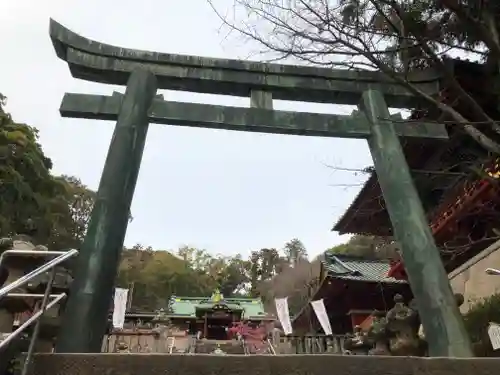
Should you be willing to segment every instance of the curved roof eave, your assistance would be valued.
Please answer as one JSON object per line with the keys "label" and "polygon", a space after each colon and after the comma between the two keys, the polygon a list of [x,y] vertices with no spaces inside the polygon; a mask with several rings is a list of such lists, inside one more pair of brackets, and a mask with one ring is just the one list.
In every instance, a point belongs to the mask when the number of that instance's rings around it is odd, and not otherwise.
{"label": "curved roof eave", "polygon": [[378,183],[376,172],[372,172],[350,205],[341,217],[337,221],[333,226],[332,231],[337,231],[341,235],[350,233],[346,228],[348,227],[350,222],[354,217],[356,213],[359,208],[365,201],[367,197],[371,195],[372,191],[377,187]]}

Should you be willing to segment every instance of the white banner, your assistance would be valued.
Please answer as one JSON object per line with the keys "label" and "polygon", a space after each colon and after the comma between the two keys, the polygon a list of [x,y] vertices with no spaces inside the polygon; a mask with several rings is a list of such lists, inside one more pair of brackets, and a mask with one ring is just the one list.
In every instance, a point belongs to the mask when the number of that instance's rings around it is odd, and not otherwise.
{"label": "white banner", "polygon": [[500,349],[500,325],[493,323],[489,323],[488,333],[493,350],[495,350]]}
{"label": "white banner", "polygon": [[124,325],[125,319],[125,314],[127,305],[128,289],[120,288],[115,288],[114,302],[113,317],[112,316],[113,327],[116,328],[122,329]]}
{"label": "white banner", "polygon": [[285,335],[289,335],[292,334],[292,327],[289,312],[287,297],[283,298],[276,298],[275,301],[276,309],[278,318],[280,322]]}
{"label": "white banner", "polygon": [[323,299],[319,299],[321,300],[311,301],[311,305],[323,330],[326,335],[332,335],[332,330],[331,326],[326,310]]}

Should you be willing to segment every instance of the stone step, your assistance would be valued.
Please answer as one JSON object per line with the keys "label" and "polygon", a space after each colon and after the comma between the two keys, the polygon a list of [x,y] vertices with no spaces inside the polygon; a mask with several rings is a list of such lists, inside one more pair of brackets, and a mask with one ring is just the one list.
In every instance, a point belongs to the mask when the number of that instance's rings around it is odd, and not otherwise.
{"label": "stone step", "polygon": [[213,353],[218,346],[224,353],[229,354],[244,354],[242,343],[236,340],[206,340],[202,339],[197,341],[196,346],[196,353],[201,353],[208,354]]}
{"label": "stone step", "polygon": [[483,358],[461,359],[436,358],[356,356],[322,355],[257,355],[253,356],[235,355],[218,356],[214,355],[204,355],[124,354],[107,353],[103,354],[35,354],[31,375],[94,375],[98,374],[113,375],[212,375],[216,374],[233,375],[323,375],[327,374],[344,375],[498,375],[500,367],[500,358]]}

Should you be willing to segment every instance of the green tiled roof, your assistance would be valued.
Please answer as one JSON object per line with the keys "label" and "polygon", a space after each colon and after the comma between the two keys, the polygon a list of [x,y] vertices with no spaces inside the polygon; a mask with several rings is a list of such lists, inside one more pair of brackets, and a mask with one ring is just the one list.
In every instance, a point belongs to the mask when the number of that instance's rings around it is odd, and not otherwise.
{"label": "green tiled roof", "polygon": [[406,283],[406,280],[399,280],[387,276],[390,266],[389,261],[377,260],[368,260],[346,255],[335,255],[325,253],[324,260],[322,261],[324,269],[328,276],[342,279],[363,281],[370,282],[395,283]]}
{"label": "green tiled roof", "polygon": [[170,314],[172,315],[191,316],[195,316],[195,306],[201,303],[204,300],[201,298],[198,299],[194,298],[189,298],[171,297],[171,302],[170,306],[171,310],[172,310]]}
{"label": "green tiled roof", "polygon": [[261,298],[226,298],[222,301],[218,303],[214,303],[210,298],[204,297],[186,297],[172,296],[170,300],[170,305],[171,311],[169,315],[174,317],[176,316],[195,317],[197,308],[200,309],[205,309],[210,308],[216,304],[225,304],[229,309],[236,310],[243,310],[242,315],[242,319],[248,319],[269,318],[270,316],[265,313],[263,304]]}
{"label": "green tiled roof", "polygon": [[[208,302],[203,302],[199,304],[194,307],[198,309],[203,309],[207,310],[208,309],[212,309],[218,303]],[[225,303],[223,303],[228,309],[233,310],[242,310],[242,307],[238,304],[227,302]]]}
{"label": "green tiled roof", "polygon": [[265,317],[269,318],[270,316],[265,312],[264,307],[264,306],[261,299],[257,299],[253,299],[243,300],[240,303],[241,307],[244,309],[243,318],[247,319],[255,317]]}

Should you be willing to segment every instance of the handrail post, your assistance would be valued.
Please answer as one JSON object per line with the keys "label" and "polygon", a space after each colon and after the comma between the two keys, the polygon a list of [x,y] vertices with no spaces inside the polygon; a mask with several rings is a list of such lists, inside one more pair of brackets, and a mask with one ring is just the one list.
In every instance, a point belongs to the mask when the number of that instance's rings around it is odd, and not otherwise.
{"label": "handrail post", "polygon": [[[28,350],[21,375],[27,375],[29,371],[31,363],[32,356],[35,348],[39,333],[41,325],[41,319],[37,319],[32,335]],[[46,287],[40,308],[41,314],[42,316],[47,309],[49,297],[51,293],[52,287],[55,277],[56,272],[56,268],[53,266],[48,283]]]}
{"label": "handrail post", "polygon": [[[40,310],[34,314],[25,322],[7,337],[7,338],[0,342],[0,349],[6,347],[12,341],[21,333],[35,321],[43,314]],[[51,308],[61,301],[62,299],[66,297],[66,293],[61,293],[60,295],[48,304],[46,308],[47,310]]]}

